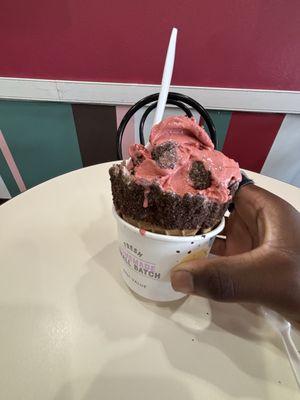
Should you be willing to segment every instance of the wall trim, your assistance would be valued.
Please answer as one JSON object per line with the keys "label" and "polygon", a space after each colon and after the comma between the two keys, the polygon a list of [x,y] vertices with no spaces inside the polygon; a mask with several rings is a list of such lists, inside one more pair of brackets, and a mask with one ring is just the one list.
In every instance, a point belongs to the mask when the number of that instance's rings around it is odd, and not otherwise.
{"label": "wall trim", "polygon": [[[143,97],[159,91],[159,85],[149,84],[95,82],[81,81],[52,80],[40,79],[14,78],[0,77],[0,99],[23,100],[55,101],[77,103],[91,103],[121,105],[129,105],[134,103]],[[300,91],[267,90],[257,89],[244,89],[228,88],[181,86],[172,86],[172,91],[177,91],[192,97],[209,109],[236,111],[268,112],[281,113],[300,114]]]}

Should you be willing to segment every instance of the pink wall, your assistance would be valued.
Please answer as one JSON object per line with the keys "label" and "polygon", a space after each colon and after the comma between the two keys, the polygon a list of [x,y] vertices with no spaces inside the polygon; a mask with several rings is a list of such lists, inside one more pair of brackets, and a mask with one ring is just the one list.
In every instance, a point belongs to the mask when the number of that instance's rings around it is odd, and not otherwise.
{"label": "pink wall", "polygon": [[170,30],[173,25],[179,28],[177,56],[173,84],[226,87],[263,88],[293,90],[300,90],[300,0],[149,0],[129,0],[125,1],[111,0],[50,0],[46,2],[39,0],[1,0],[0,19],[0,76],[31,77],[101,81],[159,83],[163,61]]}

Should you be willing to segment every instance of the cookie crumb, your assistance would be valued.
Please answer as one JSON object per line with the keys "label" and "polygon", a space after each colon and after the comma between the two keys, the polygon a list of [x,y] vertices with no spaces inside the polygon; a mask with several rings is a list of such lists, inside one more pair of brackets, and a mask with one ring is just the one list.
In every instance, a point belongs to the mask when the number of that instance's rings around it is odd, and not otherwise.
{"label": "cookie crumb", "polygon": [[156,161],[160,168],[173,169],[176,165],[178,157],[177,154],[177,144],[171,141],[168,141],[157,146],[153,149],[151,154],[153,159]]}
{"label": "cookie crumb", "polygon": [[194,161],[190,170],[189,175],[190,178],[193,184],[193,187],[198,190],[202,190],[207,188],[211,186],[211,172],[205,169],[203,162],[199,161]]}

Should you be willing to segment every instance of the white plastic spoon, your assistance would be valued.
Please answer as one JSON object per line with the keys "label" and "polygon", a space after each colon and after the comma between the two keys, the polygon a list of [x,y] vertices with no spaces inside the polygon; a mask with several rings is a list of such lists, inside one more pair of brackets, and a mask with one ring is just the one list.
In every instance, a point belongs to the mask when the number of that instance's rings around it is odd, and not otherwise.
{"label": "white plastic spoon", "polygon": [[162,120],[166,104],[172,77],[175,57],[176,44],[177,36],[177,29],[173,27],[172,31],[166,56],[163,74],[162,78],[161,87],[155,114],[154,120],[154,124],[158,123]]}
{"label": "white plastic spoon", "polygon": [[296,380],[300,390],[300,357],[297,349],[291,337],[291,325],[286,319],[276,312],[269,309],[263,307],[262,310],[263,314],[275,331],[277,331],[281,338],[285,348],[288,358]]}

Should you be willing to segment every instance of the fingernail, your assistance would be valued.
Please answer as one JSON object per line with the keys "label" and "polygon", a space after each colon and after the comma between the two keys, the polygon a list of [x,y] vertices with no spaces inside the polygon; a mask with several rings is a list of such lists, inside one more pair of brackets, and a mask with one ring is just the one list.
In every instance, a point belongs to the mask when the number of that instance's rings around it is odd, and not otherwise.
{"label": "fingernail", "polygon": [[194,288],[193,277],[191,273],[187,271],[183,270],[179,270],[172,273],[171,281],[173,289],[180,292],[188,294],[193,292]]}

